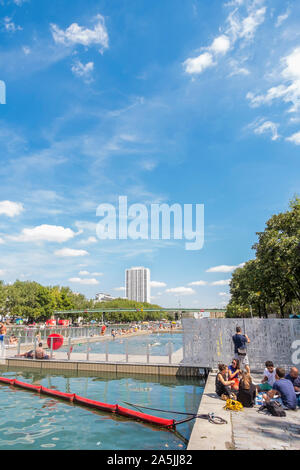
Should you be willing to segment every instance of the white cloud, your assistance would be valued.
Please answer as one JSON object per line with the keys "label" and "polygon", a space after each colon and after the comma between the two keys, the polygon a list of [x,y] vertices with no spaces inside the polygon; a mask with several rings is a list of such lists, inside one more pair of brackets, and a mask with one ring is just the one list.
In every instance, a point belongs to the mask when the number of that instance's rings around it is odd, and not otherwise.
{"label": "white cloud", "polygon": [[229,38],[225,35],[222,35],[216,38],[215,38],[210,48],[214,53],[219,54],[219,53],[224,54],[230,49],[230,42]]}
{"label": "white cloud", "polygon": [[0,215],[3,214],[9,217],[14,217],[20,214],[24,209],[23,205],[22,203],[18,203],[5,200],[7,201],[0,201]]}
{"label": "white cloud", "polygon": [[193,74],[198,74],[202,73],[205,69],[214,65],[215,65],[213,61],[213,57],[210,53],[206,52],[194,58],[189,58],[184,62],[185,68],[186,73]]}
{"label": "white cloud", "polygon": [[229,293],[223,292],[219,292],[218,295],[222,297],[230,297],[231,295]]}
{"label": "white cloud", "polygon": [[184,287],[178,287],[174,288],[166,289],[165,293],[171,293],[177,295],[191,295],[195,294],[195,292],[192,288]]}
{"label": "white cloud", "polygon": [[210,284],[213,286],[220,286],[229,285],[229,284],[231,280],[232,279],[229,279],[225,280],[215,281]]}
{"label": "white cloud", "polygon": [[224,273],[231,272],[233,271],[239,267],[243,267],[244,265],[244,263],[242,263],[236,266],[224,265],[223,265],[212,267],[206,270],[206,272],[211,272]]}
{"label": "white cloud", "polygon": [[250,74],[249,70],[247,68],[240,66],[239,62],[237,60],[233,59],[232,58],[229,62],[230,68],[231,66],[231,71],[229,75],[229,76],[240,75],[245,75],[245,76]]}
{"label": "white cloud", "polygon": [[48,225],[43,225],[32,228],[26,228],[22,230],[21,234],[15,237],[14,236],[10,237],[12,239],[16,241],[25,242],[37,242],[41,241],[56,242],[61,243],[66,241],[74,237],[75,233],[71,229],[60,226]]}
{"label": "white cloud", "polygon": [[88,271],[83,270],[78,273],[81,276],[91,275],[94,276],[102,276],[103,274],[104,273],[96,272],[91,273]]}
{"label": "white cloud", "polygon": [[151,287],[153,288],[166,287],[166,284],[163,282],[155,281],[151,281],[150,284]]}
{"label": "white cloud", "polygon": [[66,30],[62,30],[55,24],[51,24],[51,31],[55,42],[63,45],[70,46],[80,44],[80,45],[89,46],[93,44],[100,45],[101,47],[101,52],[106,48],[108,48],[108,34],[105,25],[104,17],[98,14],[96,18],[97,21],[93,29],[91,29],[80,26],[76,23],[71,24]]}
{"label": "white cloud", "polygon": [[257,107],[263,104],[272,104],[273,101],[277,99],[281,100],[286,103],[291,103],[292,105],[289,110],[289,112],[297,112],[300,108],[300,47],[296,47],[288,56],[281,58],[282,67],[283,67],[279,75],[282,78],[283,82],[276,86],[270,88],[265,94],[257,95],[249,91],[246,96],[249,100],[252,107]]}
{"label": "white cloud", "polygon": [[244,38],[248,40],[253,39],[255,32],[259,25],[263,23],[265,18],[266,9],[267,8],[263,7],[257,10],[253,9],[253,10],[249,15],[249,16],[244,19],[243,20],[241,24],[241,28],[238,34],[240,38]]}
{"label": "white cloud", "polygon": [[296,133],[295,133],[289,137],[286,138],[286,140],[291,142],[297,145],[300,145],[300,131]]}
{"label": "white cloud", "polygon": [[5,243],[4,239],[0,237],[0,244],[4,244]]}
{"label": "white cloud", "polygon": [[271,139],[274,140],[275,140],[279,139],[278,128],[278,124],[275,123],[271,121],[266,121],[261,124],[257,126],[254,130],[255,133],[258,134],[262,134],[268,132],[270,132],[272,135]]}
{"label": "white cloud", "polygon": [[7,17],[5,17],[4,20],[4,27],[7,32],[9,32],[13,33],[19,30],[19,31],[22,30],[22,27],[17,25],[12,21],[11,22],[11,18]]}
{"label": "white cloud", "polygon": [[88,237],[88,238],[81,241],[80,240],[80,244],[84,245],[97,243],[97,241],[98,241],[96,237],[92,236]]}
{"label": "white cloud", "polygon": [[208,284],[208,282],[206,281],[201,280],[199,281],[195,281],[188,284],[190,286],[204,286]]}
{"label": "white cloud", "polygon": [[92,80],[92,75],[94,68],[94,64],[93,62],[89,62],[85,64],[84,64],[78,60],[78,61],[75,62],[71,68],[72,72],[77,76],[81,78],[83,78],[86,83],[90,83]]}
{"label": "white cloud", "polygon": [[92,278],[88,279],[74,278],[70,278],[69,281],[73,283],[78,283],[84,285],[98,285],[99,283],[100,282],[96,279]]}
{"label": "white cloud", "polygon": [[27,46],[23,46],[22,49],[25,55],[29,55],[31,53],[31,49]]}
{"label": "white cloud", "polygon": [[290,11],[288,10],[283,14],[278,16],[277,19],[275,26],[278,27],[289,17],[290,13]]}
{"label": "white cloud", "polygon": [[116,291],[125,291],[125,287],[118,287],[113,289]]}
{"label": "white cloud", "polygon": [[24,3],[28,1],[29,0],[13,0],[14,3],[18,6],[22,6],[23,4]]}
{"label": "white cloud", "polygon": [[68,248],[64,248],[64,249],[57,250],[53,253],[57,256],[60,257],[76,257],[89,255],[89,253],[87,251],[83,250],[72,249]]}
{"label": "white cloud", "polygon": [[[193,58],[189,58],[183,63],[186,73],[191,74],[201,74],[204,70],[217,64],[218,56],[227,54],[230,49],[234,46],[237,40],[241,40],[244,43],[250,42],[253,38],[259,25],[265,21],[266,7],[262,6],[264,0],[251,0],[246,2],[238,1],[229,3],[225,6],[232,6],[233,10],[229,14],[226,20],[227,29],[222,34],[218,36],[212,41],[211,45],[203,48],[205,51],[198,56]],[[247,69],[235,67],[230,75],[241,74],[245,75],[249,73]],[[240,8],[246,6],[247,16],[240,15]]]}

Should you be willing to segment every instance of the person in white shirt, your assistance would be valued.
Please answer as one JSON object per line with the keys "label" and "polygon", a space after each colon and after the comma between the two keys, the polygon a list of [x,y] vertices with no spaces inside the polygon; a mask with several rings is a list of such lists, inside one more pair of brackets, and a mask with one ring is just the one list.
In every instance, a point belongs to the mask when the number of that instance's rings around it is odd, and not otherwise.
{"label": "person in white shirt", "polygon": [[257,390],[258,392],[271,390],[276,379],[275,377],[276,373],[274,365],[272,361],[266,361],[265,365],[266,367],[264,371],[264,377],[261,384],[257,385]]}

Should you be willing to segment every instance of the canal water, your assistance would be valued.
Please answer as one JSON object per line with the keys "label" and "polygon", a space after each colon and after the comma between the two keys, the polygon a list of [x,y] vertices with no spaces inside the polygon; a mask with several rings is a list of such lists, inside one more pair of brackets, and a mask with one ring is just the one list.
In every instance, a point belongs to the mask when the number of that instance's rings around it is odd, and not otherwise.
{"label": "canal water", "polygon": [[[106,450],[159,450],[186,449],[194,421],[179,425],[176,432],[170,431],[122,417],[86,408],[41,395],[4,385],[0,385],[1,412],[0,417],[0,449],[20,450],[31,449],[52,449],[61,450],[65,449]],[[197,412],[203,391],[204,383],[195,378],[187,379],[172,377],[159,378],[137,375],[133,377],[111,374],[89,376],[72,372],[43,373],[32,370],[1,370],[0,375],[13,378],[33,384],[38,384],[67,393],[76,393],[87,398],[128,407],[124,402],[128,402],[161,409],[192,413]],[[144,411],[157,416],[181,420],[184,416],[171,413],[154,412]]]}

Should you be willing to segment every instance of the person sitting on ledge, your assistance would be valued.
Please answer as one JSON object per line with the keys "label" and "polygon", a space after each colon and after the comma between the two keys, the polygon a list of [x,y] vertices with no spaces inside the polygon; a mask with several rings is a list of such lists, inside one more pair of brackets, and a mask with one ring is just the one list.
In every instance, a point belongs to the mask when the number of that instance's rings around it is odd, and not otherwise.
{"label": "person sitting on ledge", "polygon": [[41,343],[39,343],[39,344],[35,351],[35,358],[38,359],[49,359],[50,357],[50,356],[46,354],[42,346],[44,345]]}
{"label": "person sitting on ledge", "polygon": [[29,351],[19,355],[14,356],[16,357],[22,357],[30,359],[33,359],[34,350],[31,350]]}
{"label": "person sitting on ledge", "polygon": [[248,373],[243,372],[241,381],[240,381],[239,385],[239,389],[237,395],[237,399],[244,407],[249,408],[254,406],[255,402],[256,392],[256,388],[252,381],[251,375]]}
{"label": "person sitting on ledge", "polygon": [[228,379],[234,381],[234,383],[231,387],[232,389],[237,391],[239,388],[239,376],[241,375],[240,364],[239,366],[239,361],[238,359],[234,359],[233,358],[232,363],[228,368]]}
{"label": "person sitting on ledge", "polygon": [[18,338],[13,334],[12,334],[9,339],[9,344],[13,344],[14,345],[18,343]]}
{"label": "person sitting on ledge", "polygon": [[257,391],[259,392],[263,391],[267,392],[272,389],[273,385],[274,384],[276,380],[275,376],[276,376],[274,365],[272,361],[266,361],[265,365],[266,367],[264,371],[264,377],[261,383],[257,385]]}
{"label": "person sitting on ledge", "polygon": [[45,352],[42,346],[43,346],[42,343],[39,343],[39,344],[35,351],[33,350],[31,350],[22,354],[14,356],[17,357],[22,357],[30,359],[33,359],[35,356],[35,359],[50,359],[50,356],[45,354]]}
{"label": "person sitting on ledge", "polygon": [[227,380],[228,368],[225,364],[219,364],[218,369],[219,367],[219,371],[216,376],[216,380],[215,384],[216,390],[216,394],[220,397],[225,400],[230,398],[234,399],[236,398],[234,394],[231,390],[231,385],[232,385],[236,384],[234,380]]}
{"label": "person sitting on ledge", "polygon": [[266,402],[270,402],[274,397],[275,395],[279,393],[280,397],[275,399],[282,404],[284,409],[288,409],[295,410],[297,406],[297,399],[295,391],[293,385],[291,381],[285,378],[285,372],[284,368],[278,367],[276,369],[276,380],[273,385],[272,390],[268,391],[263,397]]}
{"label": "person sitting on ledge", "polygon": [[300,377],[298,369],[296,367],[292,367],[290,370],[289,374],[286,374],[285,378],[290,381],[291,381],[294,387],[294,389],[296,393],[300,393]]}
{"label": "person sitting on ledge", "polygon": [[299,408],[300,406],[300,375],[298,369],[295,367],[291,367],[289,374],[288,374],[284,377],[288,380],[290,380],[293,385],[297,398]]}

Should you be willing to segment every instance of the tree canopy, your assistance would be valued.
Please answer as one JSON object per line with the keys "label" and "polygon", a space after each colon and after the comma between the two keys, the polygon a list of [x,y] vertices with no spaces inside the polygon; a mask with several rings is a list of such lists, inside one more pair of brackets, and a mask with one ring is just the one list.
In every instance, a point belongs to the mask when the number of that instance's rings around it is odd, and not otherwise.
{"label": "tree canopy", "polygon": [[285,212],[274,215],[266,222],[266,226],[264,232],[257,232],[258,240],[252,248],[255,250],[256,258],[247,262],[244,266],[237,269],[233,273],[230,285],[231,300],[227,307],[227,316],[250,316],[251,312],[260,317],[267,317],[271,313],[279,313],[282,317],[300,310],[300,197],[295,197],[290,203],[289,209]]}
{"label": "tree canopy", "polygon": [[[44,321],[48,319],[52,316],[54,311],[65,310],[74,310],[105,309],[110,308],[117,309],[125,309],[134,308],[137,312],[113,312],[106,317],[107,320],[120,322],[146,320],[158,320],[167,315],[164,312],[160,311],[161,307],[146,303],[141,303],[120,298],[107,302],[97,302],[87,299],[83,294],[75,293],[68,287],[52,286],[45,287],[36,282],[28,281],[23,282],[18,280],[14,283],[5,285],[3,281],[0,281],[0,314],[9,316],[27,318],[31,321]],[[102,320],[102,313],[90,313],[85,315],[85,319],[89,321],[93,319],[98,320]],[[143,312],[143,308],[157,309],[157,311],[151,312]],[[79,315],[70,313],[69,318],[77,318]]]}

